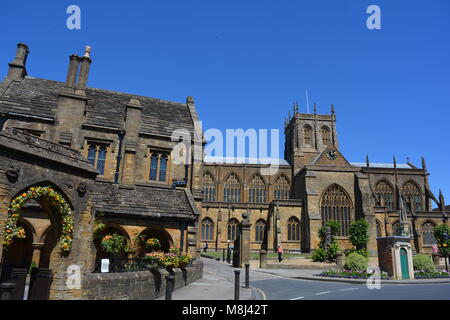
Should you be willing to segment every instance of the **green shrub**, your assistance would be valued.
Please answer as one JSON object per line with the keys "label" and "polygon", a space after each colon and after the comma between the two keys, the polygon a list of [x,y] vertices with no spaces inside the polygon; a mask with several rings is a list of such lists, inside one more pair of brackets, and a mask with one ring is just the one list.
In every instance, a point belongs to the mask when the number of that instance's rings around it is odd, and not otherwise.
{"label": "green shrub", "polygon": [[368,259],[365,257],[359,254],[355,253],[351,253],[347,258],[346,256],[344,267],[347,270],[354,271],[358,271],[362,272],[367,270],[368,266]]}
{"label": "green shrub", "polygon": [[317,262],[324,262],[326,259],[326,253],[325,249],[321,248],[319,248],[315,250],[312,255],[312,261]]}
{"label": "green shrub", "polygon": [[435,267],[433,262],[431,258],[430,257],[425,255],[419,254],[420,255],[413,256],[413,264],[414,270],[418,270],[428,272],[430,273],[435,271]]}
{"label": "green shrub", "polygon": [[368,250],[366,249],[360,249],[350,248],[352,249],[348,249],[344,250],[345,255],[348,256],[352,253],[356,253],[365,257],[368,257]]}
{"label": "green shrub", "polygon": [[339,250],[338,244],[336,243],[334,243],[330,245],[330,246],[326,251],[326,260],[330,262],[335,262],[337,258],[337,253]]}
{"label": "green shrub", "polygon": [[361,219],[351,223],[349,230],[349,239],[352,244],[356,249],[360,250],[366,248],[369,238],[368,230],[369,226],[368,222],[363,219]]}

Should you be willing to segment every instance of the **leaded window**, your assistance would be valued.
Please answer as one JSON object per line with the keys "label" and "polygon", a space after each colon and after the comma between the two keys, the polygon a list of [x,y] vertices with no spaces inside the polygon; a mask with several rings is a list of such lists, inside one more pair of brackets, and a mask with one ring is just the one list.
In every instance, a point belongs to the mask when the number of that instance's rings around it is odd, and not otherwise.
{"label": "leaded window", "polygon": [[412,203],[414,206],[414,211],[422,211],[422,203],[421,194],[419,188],[416,183],[412,181],[409,181],[403,185],[402,192],[406,201],[406,206],[408,211],[412,211]]}
{"label": "leaded window", "polygon": [[394,195],[394,191],[390,184],[387,181],[383,180],[379,182],[378,182],[375,187],[375,192],[377,195],[377,206],[383,206],[383,205],[390,211],[391,211],[395,210]]}
{"label": "leaded window", "polygon": [[322,144],[325,146],[329,145],[331,143],[330,130],[327,126],[323,126],[320,131],[321,133],[322,140]]}
{"label": "leaded window", "polygon": [[236,203],[241,201],[241,185],[237,177],[234,173],[231,173],[227,179],[224,184],[224,202],[231,202]]}
{"label": "leaded window", "polygon": [[288,221],[288,241],[299,241],[300,239],[300,223],[299,219],[295,217],[291,217]]}
{"label": "leaded window", "polygon": [[89,161],[94,167],[100,175],[104,175],[105,171],[106,158],[107,150],[108,146],[107,145],[88,142],[88,159]]}
{"label": "leaded window", "polygon": [[337,235],[340,236],[349,236],[349,228],[351,221],[351,213],[352,203],[350,198],[346,192],[343,188],[337,185],[332,185],[324,194],[321,201],[321,215],[323,224],[328,221],[337,221],[340,225],[340,229]]}
{"label": "leaded window", "polygon": [[239,223],[237,219],[232,218],[232,219],[229,220],[228,227],[228,240],[234,241],[237,238],[238,226]]}
{"label": "leaded window", "polygon": [[203,178],[203,200],[206,202],[211,202],[216,201],[216,185],[214,180],[210,173],[206,173]]}
{"label": "leaded window", "polygon": [[205,218],[204,220],[203,218],[202,224],[201,239],[204,240],[208,241],[209,240],[213,240],[213,235],[214,225],[213,221],[209,218]]}
{"label": "leaded window", "polygon": [[250,184],[249,193],[249,202],[252,203],[262,203],[266,202],[266,186],[261,177],[259,176],[255,176],[252,180]]}
{"label": "leaded window", "polygon": [[168,164],[169,156],[168,152],[151,151],[149,155],[150,161],[149,181],[162,182],[166,182],[168,177]]}
{"label": "leaded window", "polygon": [[274,199],[277,200],[282,200],[289,199],[290,195],[290,187],[289,183],[285,177],[281,175],[277,180],[274,186]]}
{"label": "leaded window", "polygon": [[432,222],[428,222],[422,225],[422,232],[423,244],[426,245],[432,245],[437,244],[437,241],[434,235],[434,232],[435,224],[431,223]]}
{"label": "leaded window", "polygon": [[261,219],[260,219],[256,222],[255,229],[255,241],[262,242],[264,238],[264,235],[266,224],[265,220]]}
{"label": "leaded window", "polygon": [[307,125],[306,124],[303,128],[303,132],[304,142],[305,145],[311,145],[312,143],[312,130],[311,126]]}

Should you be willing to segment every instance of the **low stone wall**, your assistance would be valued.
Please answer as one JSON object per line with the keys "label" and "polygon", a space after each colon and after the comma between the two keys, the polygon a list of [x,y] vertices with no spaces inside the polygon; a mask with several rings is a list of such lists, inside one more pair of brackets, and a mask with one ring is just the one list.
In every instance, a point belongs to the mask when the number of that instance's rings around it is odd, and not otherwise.
{"label": "low stone wall", "polygon": [[203,263],[197,260],[191,267],[181,268],[175,268],[171,270],[144,271],[117,273],[91,273],[86,276],[83,283],[83,295],[85,299],[94,300],[153,300],[159,297],[164,296],[166,288],[166,275],[173,275],[175,279],[174,282],[174,290],[187,285],[201,278],[203,273]]}

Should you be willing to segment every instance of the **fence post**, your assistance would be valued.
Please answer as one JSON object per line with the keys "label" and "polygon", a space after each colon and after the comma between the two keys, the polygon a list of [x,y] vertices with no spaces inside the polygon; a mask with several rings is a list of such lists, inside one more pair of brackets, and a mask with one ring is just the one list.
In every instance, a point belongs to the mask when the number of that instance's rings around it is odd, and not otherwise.
{"label": "fence post", "polygon": [[0,300],[12,300],[15,287],[16,287],[16,284],[14,283],[1,283],[0,286]]}
{"label": "fence post", "polygon": [[250,264],[245,264],[245,288],[249,288],[249,270]]}
{"label": "fence post", "polygon": [[235,285],[234,300],[239,300],[240,278],[240,270],[234,270],[235,276]]}
{"label": "fence post", "polygon": [[174,279],[174,276],[170,275],[166,275],[166,287],[165,296],[165,300],[172,300],[172,295]]}

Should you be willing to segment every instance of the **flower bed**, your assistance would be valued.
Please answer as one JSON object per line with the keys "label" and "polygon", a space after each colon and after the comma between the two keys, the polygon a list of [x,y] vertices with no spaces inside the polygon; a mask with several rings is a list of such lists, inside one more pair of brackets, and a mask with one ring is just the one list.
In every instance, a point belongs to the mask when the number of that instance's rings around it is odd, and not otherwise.
{"label": "flower bed", "polygon": [[369,273],[364,271],[353,271],[345,270],[341,272],[338,272],[330,270],[329,271],[325,271],[319,274],[315,274],[315,276],[327,277],[336,278],[359,279],[367,279],[375,275],[379,276],[381,279],[385,280],[389,280],[390,278],[387,273],[383,272],[380,274]]}
{"label": "flower bed", "polygon": [[193,260],[192,256],[189,254],[182,254],[179,252],[175,252],[171,250],[173,252],[166,253],[159,251],[153,252],[146,254],[148,260],[150,265],[161,268],[170,268],[185,267],[191,264]]}
{"label": "flower bed", "polygon": [[416,272],[415,270],[415,278],[418,279],[435,279],[446,278],[450,278],[450,272],[446,271],[438,272],[429,272],[421,270],[417,270]]}

